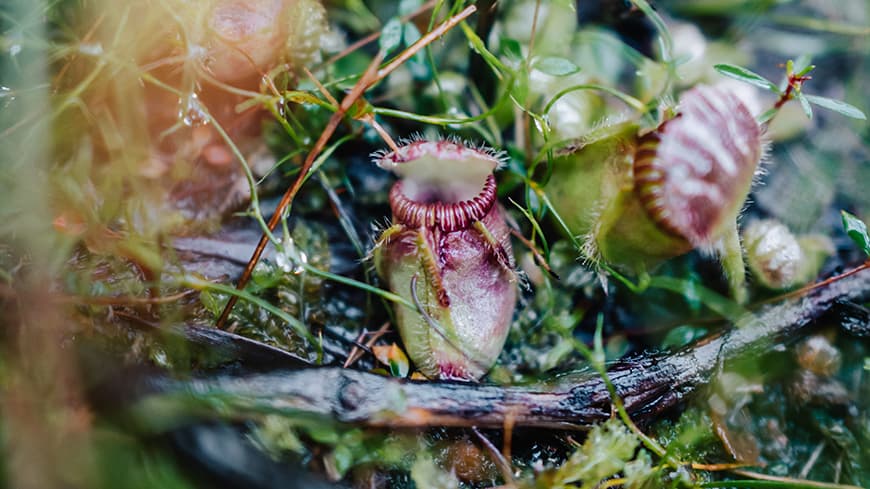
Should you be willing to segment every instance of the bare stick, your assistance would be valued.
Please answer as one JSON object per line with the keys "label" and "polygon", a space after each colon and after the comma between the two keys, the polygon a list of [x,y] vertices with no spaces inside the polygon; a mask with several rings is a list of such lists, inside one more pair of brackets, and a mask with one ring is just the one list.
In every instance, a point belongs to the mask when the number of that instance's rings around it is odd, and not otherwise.
{"label": "bare stick", "polygon": [[[357,119],[370,124],[390,148],[393,152],[398,152],[399,150],[398,146],[389,134],[375,119],[373,113],[367,113]],[[303,68],[306,74],[316,86],[322,95],[333,105],[338,106],[338,102],[311,72],[307,68]]]}
{"label": "bare stick", "polygon": [[452,17],[419,39],[405,50],[384,68],[379,71],[376,81],[380,81],[426,46],[440,37],[464,20],[476,11],[475,5],[471,5],[456,15]]}
{"label": "bare stick", "polygon": [[539,266],[542,268],[552,277],[559,280],[559,276],[551,268],[544,257],[541,254],[533,242],[526,238],[518,231],[513,226],[510,230],[511,234],[530,250]]}
{"label": "bare stick", "polygon": [[[372,61],[361,79],[345,97],[338,109],[329,120],[327,125],[307,157],[293,185],[285,192],[268,224],[269,229],[273,230],[280,221],[284,212],[295,197],[305,180],[307,175],[315,160],[327,143],[345,114],[353,104],[364,92],[375,75],[376,70],[383,58],[383,53],[379,53]],[[264,232],[237,285],[237,289],[242,290],[247,283],[268,241],[268,237]],[[222,329],[231,311],[238,299],[238,296],[231,296],[215,326]]]}
{"label": "bare stick", "polygon": [[377,331],[370,333],[363,331],[358,338],[356,342],[360,343],[369,333],[371,336],[367,342],[362,345],[366,349],[356,346],[352,349],[343,365],[343,368],[348,368],[362,356],[364,351],[367,353],[372,353],[370,348],[372,347],[379,338],[388,332],[390,328],[390,322],[385,322]]}
{"label": "bare stick", "polygon": [[[152,384],[170,396],[157,395],[160,403],[175,399],[180,415],[221,416],[213,410],[212,398],[218,396],[224,413],[231,412],[235,419],[264,412],[281,412],[288,416],[311,415],[328,420],[378,427],[422,427],[445,426],[501,429],[508,423],[522,429],[531,427],[582,430],[611,417],[611,396],[600,376],[590,370],[563,375],[551,382],[529,386],[505,386],[442,382],[417,382],[346,369],[329,367],[303,369],[255,375],[212,378],[193,381],[154,380]],[[647,353],[615,362],[608,367],[608,375],[631,418],[643,423],[684,402],[706,386],[721,365],[740,357],[762,354],[774,346],[799,337],[812,323],[839,301],[863,301],[870,297],[870,271],[866,268],[835,281],[829,281],[798,298],[790,298],[742,316],[731,330],[711,336],[672,354]]]}
{"label": "bare stick", "polygon": [[[362,47],[378,39],[381,35],[381,31],[377,31],[359,40],[348,46],[342,51],[323,62],[321,66],[327,66],[332,64]],[[431,0],[420,6],[416,11],[404,16],[400,18],[400,22],[406,22],[433,8],[436,4],[438,0]]]}
{"label": "bare stick", "polygon": [[513,473],[513,467],[507,458],[496,448],[492,442],[475,427],[471,427],[474,433],[490,454],[491,457],[496,464],[500,472],[508,487],[513,487],[512,481],[514,480]]}

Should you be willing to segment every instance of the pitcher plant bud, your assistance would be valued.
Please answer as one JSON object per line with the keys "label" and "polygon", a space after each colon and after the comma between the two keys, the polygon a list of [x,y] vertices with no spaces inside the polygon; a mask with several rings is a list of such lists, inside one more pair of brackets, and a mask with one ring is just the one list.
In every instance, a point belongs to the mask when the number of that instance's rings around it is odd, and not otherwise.
{"label": "pitcher plant bud", "polygon": [[493,172],[500,164],[500,157],[491,150],[472,148],[453,140],[416,140],[403,145],[397,151],[375,154],[375,161],[381,168],[394,171],[400,177],[388,194],[394,223],[384,231],[373,252],[376,268],[391,290],[415,305],[415,309],[402,306],[396,308],[397,326],[409,356],[422,374],[433,379],[477,380],[491,368],[502,349],[512,318],[517,296],[513,256],[504,211],[497,202],[496,184]]}
{"label": "pitcher plant bud", "polygon": [[761,128],[745,104],[729,90],[720,87],[698,86],[684,93],[677,108],[677,114],[649,133],[641,135],[634,123],[629,122],[602,129],[584,144],[567,150],[557,158],[548,188],[557,209],[565,219],[571,231],[586,236],[586,256],[593,260],[602,260],[637,273],[645,272],[665,260],[698,248],[720,256],[733,293],[738,300],[744,299],[744,272],[736,219],[745,202],[764,149]]}
{"label": "pitcher plant bud", "polygon": [[746,252],[747,264],[753,276],[759,284],[768,289],[777,290],[787,289],[803,285],[815,278],[827,257],[835,252],[834,246],[830,239],[823,235],[808,235],[797,237],[782,223],[771,219],[752,221],[742,232]]}

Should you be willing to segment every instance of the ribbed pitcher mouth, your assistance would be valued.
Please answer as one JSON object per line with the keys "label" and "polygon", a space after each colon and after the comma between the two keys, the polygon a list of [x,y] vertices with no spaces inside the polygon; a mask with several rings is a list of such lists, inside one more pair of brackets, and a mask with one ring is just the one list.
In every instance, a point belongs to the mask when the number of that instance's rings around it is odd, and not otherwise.
{"label": "ribbed pitcher mouth", "polygon": [[496,184],[494,175],[488,175],[480,192],[474,198],[457,202],[433,201],[420,201],[409,198],[405,193],[405,181],[397,181],[392,188],[389,195],[390,204],[395,220],[409,227],[436,227],[445,232],[450,232],[468,228],[476,221],[483,219],[492,208],[496,200]]}
{"label": "ribbed pitcher mouth", "polygon": [[393,171],[401,178],[391,189],[389,199],[394,218],[397,222],[412,227],[438,228],[446,233],[468,228],[476,221],[483,219],[494,206],[497,196],[495,179],[492,173],[502,163],[499,155],[492,150],[470,147],[456,140],[417,140],[404,145],[396,151],[375,154],[375,161],[381,168]]}

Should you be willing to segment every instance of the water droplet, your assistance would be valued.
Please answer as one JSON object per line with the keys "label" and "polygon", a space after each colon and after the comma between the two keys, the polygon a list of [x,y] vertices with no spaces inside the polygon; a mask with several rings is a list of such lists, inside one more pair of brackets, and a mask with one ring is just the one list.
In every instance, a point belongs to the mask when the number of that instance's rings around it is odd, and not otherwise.
{"label": "water droplet", "polygon": [[83,43],[79,45],[79,52],[86,55],[95,56],[93,57],[99,56],[103,53],[103,49],[101,43]]}
{"label": "water droplet", "polygon": [[192,92],[185,97],[179,100],[179,117],[185,126],[196,127],[208,124],[209,120],[208,113],[205,108],[200,102],[196,93]]}
{"label": "water droplet", "polygon": [[277,101],[276,105],[277,111],[281,119],[287,119],[287,102],[283,96]]}
{"label": "water droplet", "polygon": [[208,51],[204,46],[193,43],[188,43],[188,55],[189,59],[194,60],[201,60],[206,58]]}
{"label": "water droplet", "polygon": [[276,260],[277,265],[286,273],[290,273],[298,275],[306,271],[304,266],[309,262],[306,254],[296,246],[295,241],[291,238],[289,238],[282,243],[281,250],[277,253]]}
{"label": "water droplet", "polygon": [[11,88],[4,86],[0,86],[0,102],[1,100],[0,107],[6,109],[16,100],[15,93]]}

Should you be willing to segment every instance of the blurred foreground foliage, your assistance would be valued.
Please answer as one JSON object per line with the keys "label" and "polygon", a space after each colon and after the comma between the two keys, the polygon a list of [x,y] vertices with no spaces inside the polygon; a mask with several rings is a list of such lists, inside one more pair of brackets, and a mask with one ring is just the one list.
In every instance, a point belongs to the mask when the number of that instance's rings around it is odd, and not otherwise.
{"label": "blurred foreground foliage", "polygon": [[[251,368],[236,359],[188,344],[170,325],[212,325],[230,297],[233,284],[280,192],[291,183],[336,108],[313,80],[338,99],[354,85],[380,48],[395,56],[471,1],[326,1],[325,22],[311,0],[287,0],[297,12],[314,12],[309,28],[294,24],[298,52],[243,82],[214,81],[196,53],[206,45],[201,16],[216,0],[192,8],[188,2],[29,1],[15,0],[0,5],[0,290],[2,416],[0,478],[7,487],[205,487],[220,485],[182,456],[171,431],[136,431],[109,406],[92,402],[90,388],[143,365],[160,367],[179,377]],[[478,13],[417,53],[367,93],[332,137],[229,319],[230,330],[315,364],[353,363],[353,367],[400,375],[397,358],[363,354],[355,342],[391,349],[400,341],[393,331],[372,334],[391,319],[390,306],[366,260],[371,241],[389,213],[385,200],[391,179],[370,166],[368,154],[385,146],[372,120],[394,137],[453,135],[506,150],[509,161],[499,176],[501,202],[559,279],[545,273],[528,247],[515,248],[527,280],[507,345],[488,382],[523,384],[648,349],[674,349],[724,327],[737,305],[723,297],[726,287],[714,263],[697,251],[669,262],[636,282],[607,279],[578,259],[576,243],[560,229],[544,190],[554,151],[626,119],[653,128],[685,88],[724,81],[714,65],[741,66],[779,84],[786,59],[813,60],[811,93],[870,110],[870,8],[865,1],[659,1],[651,11],[646,1],[477,1]],[[235,421],[240,437],[269,458],[360,487],[745,487],[805,487],[804,479],[867,487],[870,482],[870,377],[868,343],[844,335],[834,319],[801,344],[725,367],[715,385],[683,411],[641,428],[667,452],[661,454],[617,417],[585,434],[556,432],[507,434],[450,429],[395,433],[274,415]],[[774,218],[796,233],[817,233],[831,238],[837,252],[821,267],[824,277],[863,262],[860,222],[870,218],[870,130],[865,122],[820,109],[807,119],[798,100],[776,112],[768,128],[771,150],[742,220]],[[779,480],[721,482],[748,476],[720,470],[737,461]],[[777,99],[748,85],[741,88],[760,114]],[[774,296],[756,281],[750,293],[756,303]],[[345,51],[355,40],[380,32],[380,41]],[[596,325],[602,341],[586,357],[577,349],[596,340]],[[841,208],[854,213],[843,230]]]}

